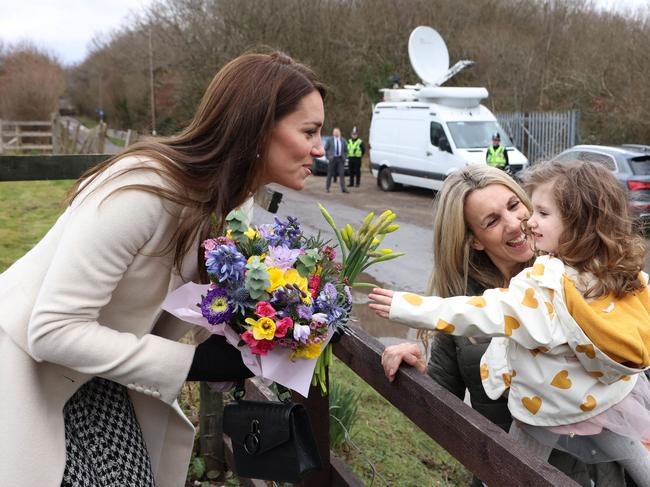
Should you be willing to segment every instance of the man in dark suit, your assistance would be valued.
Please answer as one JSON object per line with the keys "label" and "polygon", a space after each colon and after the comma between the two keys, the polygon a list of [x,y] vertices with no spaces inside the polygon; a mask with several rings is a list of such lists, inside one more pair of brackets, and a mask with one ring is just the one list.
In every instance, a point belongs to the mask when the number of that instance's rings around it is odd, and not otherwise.
{"label": "man in dark suit", "polygon": [[341,132],[339,128],[335,127],[332,132],[332,136],[327,142],[325,146],[325,150],[328,161],[328,165],[326,185],[326,191],[329,193],[332,178],[338,176],[340,184],[341,190],[344,193],[349,193],[345,186],[344,175],[344,171],[345,155],[347,151],[347,141],[341,136]]}

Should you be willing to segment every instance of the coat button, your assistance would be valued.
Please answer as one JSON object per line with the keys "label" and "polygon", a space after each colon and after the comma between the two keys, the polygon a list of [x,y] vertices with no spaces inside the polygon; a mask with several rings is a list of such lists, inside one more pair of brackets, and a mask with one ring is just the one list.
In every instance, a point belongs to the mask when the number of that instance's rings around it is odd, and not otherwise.
{"label": "coat button", "polygon": [[159,399],[161,395],[160,392],[156,391],[155,391],[152,392],[152,397],[155,398]]}
{"label": "coat button", "polygon": [[135,384],[131,383],[129,383],[128,385],[127,383],[127,388],[131,390],[135,390],[136,388]]}
{"label": "coat button", "polygon": [[137,392],[141,393],[145,390],[144,389],[143,387],[138,385],[138,387],[137,385],[135,389],[136,391]]}
{"label": "coat button", "polygon": [[148,396],[152,395],[152,390],[150,389],[144,389],[143,393]]}

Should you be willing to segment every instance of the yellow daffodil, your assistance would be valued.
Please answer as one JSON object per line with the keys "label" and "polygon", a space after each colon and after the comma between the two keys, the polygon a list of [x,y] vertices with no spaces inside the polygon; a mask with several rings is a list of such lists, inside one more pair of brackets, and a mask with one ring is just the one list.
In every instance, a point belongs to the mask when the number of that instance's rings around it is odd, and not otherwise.
{"label": "yellow daffodil", "polygon": [[298,358],[310,359],[319,357],[322,351],[322,343],[309,343],[300,347],[291,354],[291,360]]}
{"label": "yellow daffodil", "polygon": [[270,286],[265,290],[270,293],[283,286],[286,285],[285,274],[281,269],[274,267],[269,267],[268,270]]}
{"label": "yellow daffodil", "polygon": [[250,318],[246,318],[245,322],[251,326],[251,330],[253,334],[253,338],[257,340],[271,340],[274,338],[276,327],[275,322],[271,318],[263,317],[257,320]]}
{"label": "yellow daffodil", "polygon": [[250,227],[248,227],[247,231],[243,234],[252,240],[258,235],[258,233],[254,228]]}

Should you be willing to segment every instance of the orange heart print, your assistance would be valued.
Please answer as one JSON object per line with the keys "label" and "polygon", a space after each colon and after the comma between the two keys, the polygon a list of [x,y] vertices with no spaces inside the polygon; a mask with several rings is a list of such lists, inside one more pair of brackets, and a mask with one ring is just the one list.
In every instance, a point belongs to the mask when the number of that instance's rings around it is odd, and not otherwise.
{"label": "orange heart print", "polygon": [[525,292],[524,298],[522,302],[523,305],[532,308],[537,308],[539,304],[538,300],[535,297],[535,290],[532,288],[528,288]]}
{"label": "orange heart print", "polygon": [[404,300],[406,301],[410,304],[414,306],[419,306],[422,304],[423,300],[424,299],[420,296],[415,294],[409,293],[407,293],[403,295]]}
{"label": "orange heart print", "polygon": [[569,377],[569,373],[565,370],[562,370],[556,374],[551,382],[552,386],[562,389],[570,389],[572,385],[572,381]]}
{"label": "orange heart print", "polygon": [[580,406],[581,411],[587,412],[591,411],[597,406],[597,402],[595,398],[591,395],[588,395],[585,400]]}
{"label": "orange heart print", "polygon": [[523,397],[521,401],[524,406],[531,414],[536,415],[539,410],[542,404],[542,399],[538,396],[534,396],[530,398],[528,397]]}
{"label": "orange heart print", "polygon": [[520,324],[517,319],[511,316],[506,315],[504,321],[505,328],[504,332],[506,336],[511,336],[513,330],[519,328]]}

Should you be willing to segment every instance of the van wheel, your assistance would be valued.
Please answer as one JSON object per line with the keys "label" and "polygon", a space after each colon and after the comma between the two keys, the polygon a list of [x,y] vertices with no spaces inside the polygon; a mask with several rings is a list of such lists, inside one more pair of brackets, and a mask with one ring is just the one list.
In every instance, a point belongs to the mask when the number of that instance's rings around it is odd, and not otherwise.
{"label": "van wheel", "polygon": [[378,176],[378,184],[383,191],[393,191],[396,189],[396,185],[393,180],[392,176],[388,168],[382,168]]}

